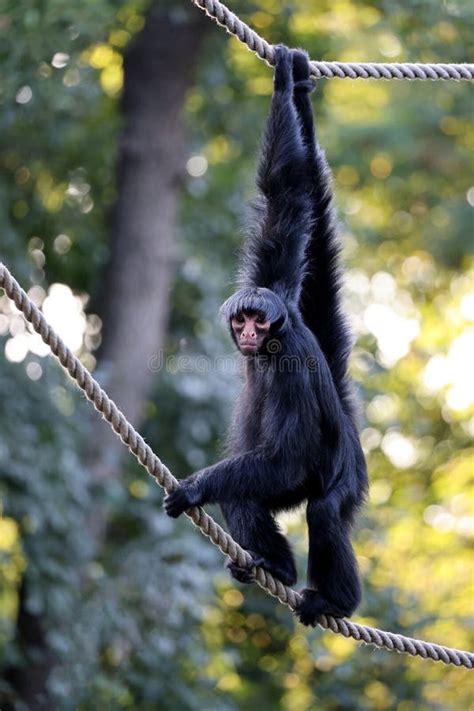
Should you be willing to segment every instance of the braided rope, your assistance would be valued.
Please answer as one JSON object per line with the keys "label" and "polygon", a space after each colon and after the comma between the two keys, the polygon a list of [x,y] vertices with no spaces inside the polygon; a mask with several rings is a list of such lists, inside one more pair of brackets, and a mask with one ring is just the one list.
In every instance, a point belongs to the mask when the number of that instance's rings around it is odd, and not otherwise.
{"label": "braided rope", "polygon": [[[76,384],[140,463],[168,494],[178,486],[177,480],[146,443],[75,355],[67,347],[50,326],[41,312],[14,278],[6,266],[0,263],[0,286],[45,342]],[[474,654],[366,626],[341,618],[322,616],[318,626],[373,646],[471,669],[474,667]],[[196,507],[189,510],[186,514],[199,529],[224,553],[240,566],[251,565],[251,556],[202,509]],[[262,568],[256,567],[255,578],[259,586],[282,603],[294,610],[301,598],[297,592],[283,584]]]}
{"label": "braided rope", "polygon": [[[416,80],[474,80],[474,64],[464,64],[378,63],[352,63],[311,61],[311,75],[317,78],[344,78]],[[275,53],[273,47],[242,21],[219,0],[190,0],[218,24],[226,28],[228,32],[236,37],[269,65],[275,65]]]}

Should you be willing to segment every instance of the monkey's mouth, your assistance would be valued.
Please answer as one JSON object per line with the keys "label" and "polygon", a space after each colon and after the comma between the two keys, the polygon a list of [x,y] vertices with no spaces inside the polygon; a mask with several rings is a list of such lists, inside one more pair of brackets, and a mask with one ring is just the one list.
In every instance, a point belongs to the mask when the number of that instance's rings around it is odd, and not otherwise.
{"label": "monkey's mouth", "polygon": [[250,355],[256,352],[258,347],[256,342],[252,341],[253,342],[245,342],[245,341],[239,343],[239,347],[242,354],[246,355]]}

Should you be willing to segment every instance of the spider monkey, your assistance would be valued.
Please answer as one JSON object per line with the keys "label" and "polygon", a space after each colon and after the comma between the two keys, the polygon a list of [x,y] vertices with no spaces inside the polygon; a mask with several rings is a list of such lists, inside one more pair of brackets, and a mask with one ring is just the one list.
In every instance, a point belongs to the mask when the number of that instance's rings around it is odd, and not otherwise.
{"label": "spider monkey", "polygon": [[[333,211],[330,172],[324,154],[315,137],[310,95],[314,87],[307,54],[281,45],[276,50],[273,98],[264,136],[257,176],[260,198],[255,207],[255,223],[245,244],[241,265],[241,287],[221,308],[233,339],[244,358],[245,378],[229,435],[229,457],[182,480],[178,488],[165,498],[164,507],[169,516],[176,517],[191,507],[211,503],[220,504],[231,535],[251,554],[253,565],[263,567],[287,585],[294,585],[297,576],[293,554],[273,515],[307,502],[306,512],[309,535],[308,584],[296,613],[302,623],[314,626],[321,615],[350,616],[360,603],[361,591],[356,561],[349,537],[354,518],[364,500],[368,486],[366,466],[356,426],[356,409],[347,368],[352,339],[340,303],[341,278],[340,249]],[[233,577],[242,582],[253,581],[252,567],[246,569],[228,560],[227,565]],[[296,359],[297,368],[288,366],[288,358]]]}

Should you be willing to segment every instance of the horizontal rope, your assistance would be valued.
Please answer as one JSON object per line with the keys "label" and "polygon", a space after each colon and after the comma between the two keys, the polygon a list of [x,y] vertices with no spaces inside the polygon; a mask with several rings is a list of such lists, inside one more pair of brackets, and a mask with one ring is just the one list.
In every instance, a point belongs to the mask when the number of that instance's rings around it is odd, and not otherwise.
{"label": "horizontal rope", "polygon": [[[48,346],[70,376],[139,462],[167,493],[172,492],[178,484],[177,480],[147,444],[76,356],[71,352],[50,326],[41,312],[14,278],[6,266],[0,262],[0,286]],[[320,627],[379,648],[383,648],[471,669],[474,665],[474,654],[385,631],[352,622],[346,619],[322,616],[319,623]],[[251,556],[201,508],[195,507],[186,514],[192,521],[223,553],[228,555],[238,565],[246,567],[251,564]],[[283,584],[262,568],[256,567],[255,575],[258,585],[281,602],[294,610],[302,597],[297,592]]]}
{"label": "horizontal rope", "polygon": [[[385,79],[410,80],[454,80],[461,81],[474,79],[474,64],[436,63],[354,63],[311,61],[311,75],[316,78]],[[228,32],[237,38],[259,57],[271,65],[275,65],[275,54],[274,47],[261,37],[223,4],[217,0],[190,0],[218,24],[226,28]]]}

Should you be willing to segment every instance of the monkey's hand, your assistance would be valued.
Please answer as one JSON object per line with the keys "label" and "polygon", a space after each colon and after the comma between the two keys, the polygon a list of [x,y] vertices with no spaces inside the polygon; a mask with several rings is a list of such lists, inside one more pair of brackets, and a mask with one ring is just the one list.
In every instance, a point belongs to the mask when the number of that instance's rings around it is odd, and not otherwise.
{"label": "monkey's hand", "polygon": [[292,61],[290,51],[285,45],[277,45],[275,48],[276,59],[274,77],[274,91],[292,91],[293,87],[292,68]]}
{"label": "monkey's hand", "polygon": [[294,90],[297,93],[310,93],[314,90],[316,86],[315,82],[311,79],[310,74],[311,69],[309,57],[305,51],[297,49],[293,49],[291,52],[293,63],[293,68]]}
{"label": "monkey's hand", "polygon": [[176,518],[189,509],[200,504],[201,502],[201,498],[199,490],[195,483],[189,480],[185,480],[180,483],[176,489],[165,497],[163,504],[165,511],[170,517]]}

